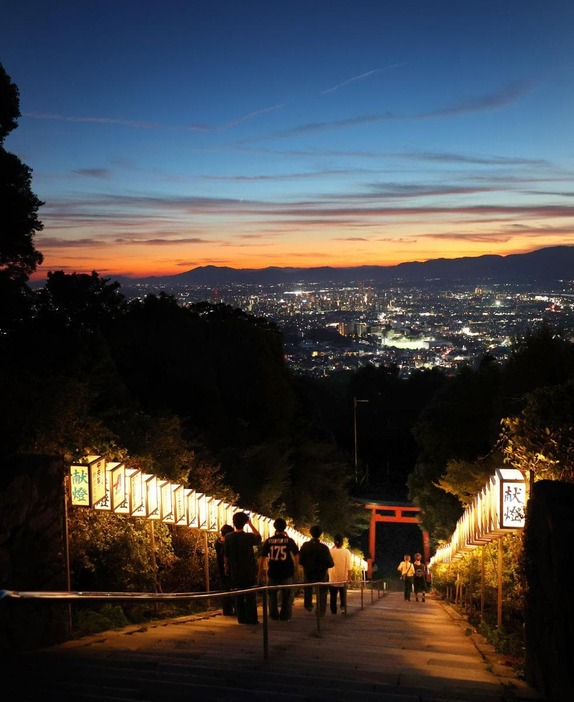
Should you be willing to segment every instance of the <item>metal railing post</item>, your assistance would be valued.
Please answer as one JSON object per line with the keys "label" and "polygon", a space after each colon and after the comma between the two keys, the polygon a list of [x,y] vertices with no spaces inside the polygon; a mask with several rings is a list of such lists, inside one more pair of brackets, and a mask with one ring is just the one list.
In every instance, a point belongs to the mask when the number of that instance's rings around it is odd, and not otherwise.
{"label": "metal railing post", "polygon": [[268,590],[266,587],[262,592],[262,600],[263,622],[263,651],[264,659],[267,660],[268,658],[269,642],[269,636],[268,623],[269,619],[268,614]]}
{"label": "metal railing post", "polygon": [[320,595],[320,586],[318,585],[313,588],[315,590],[316,602],[316,631],[318,636],[320,636],[321,629],[320,620],[320,599],[319,601]]}
{"label": "metal railing post", "polygon": [[363,610],[364,608],[364,592],[365,580],[361,580],[361,585],[360,589],[361,593],[361,605],[360,609]]}

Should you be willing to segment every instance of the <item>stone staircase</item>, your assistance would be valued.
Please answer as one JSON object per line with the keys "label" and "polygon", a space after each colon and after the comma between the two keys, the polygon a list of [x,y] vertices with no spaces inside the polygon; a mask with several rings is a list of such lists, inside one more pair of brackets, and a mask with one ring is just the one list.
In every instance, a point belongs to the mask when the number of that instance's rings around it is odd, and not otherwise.
{"label": "stone staircase", "polygon": [[233,702],[337,702],[356,701],[407,702],[494,702],[542,699],[496,656],[489,657],[479,650],[465,629],[439,600],[428,599],[427,603],[405,602],[395,592],[361,609],[356,594],[350,593],[348,616],[327,614],[321,621],[321,630],[318,634],[315,617],[296,603],[291,622],[269,621],[268,657],[264,657],[263,626],[239,626],[234,619],[213,613],[95,635],[43,651],[35,651],[12,657],[3,677],[15,692],[2,694],[2,702],[143,702],[218,701]]}

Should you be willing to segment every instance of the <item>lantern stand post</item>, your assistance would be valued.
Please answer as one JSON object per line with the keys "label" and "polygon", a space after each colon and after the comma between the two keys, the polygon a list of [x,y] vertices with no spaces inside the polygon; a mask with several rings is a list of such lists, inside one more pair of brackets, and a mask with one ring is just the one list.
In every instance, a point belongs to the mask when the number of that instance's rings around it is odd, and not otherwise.
{"label": "lantern stand post", "polygon": [[[70,554],[69,544],[68,503],[71,486],[70,485],[70,475],[65,475],[63,484],[64,490],[64,544],[65,552],[64,556],[65,560],[66,588],[69,593],[71,590]],[[68,622],[69,634],[72,630],[72,606],[70,600],[67,607],[68,613]]]}
{"label": "lantern stand post", "polygon": [[486,546],[484,544],[481,548],[481,581],[480,604],[480,618],[482,623],[484,617],[485,597],[485,550]]}
{"label": "lantern stand post", "polygon": [[[208,530],[203,530],[204,538],[204,562],[205,578],[205,582],[206,592],[210,592],[209,562],[209,558],[208,547],[209,547],[208,540]],[[209,598],[206,603],[209,610],[211,606],[211,601]]]}
{"label": "lantern stand post", "polygon": [[503,552],[502,537],[498,539],[498,577],[497,610],[497,625],[500,630],[502,622],[502,585],[503,563]]}

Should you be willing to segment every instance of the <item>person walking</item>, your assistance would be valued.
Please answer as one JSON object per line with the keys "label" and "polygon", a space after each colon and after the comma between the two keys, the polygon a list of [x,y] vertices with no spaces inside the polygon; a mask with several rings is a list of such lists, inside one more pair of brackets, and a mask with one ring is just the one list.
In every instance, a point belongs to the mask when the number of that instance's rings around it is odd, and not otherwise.
{"label": "person walking", "polygon": [[[318,525],[313,525],[310,530],[311,538],[301,546],[299,557],[299,563],[303,570],[305,583],[319,583],[328,581],[328,569],[334,567],[334,562],[328,547],[319,540],[323,529]],[[320,616],[324,616],[326,611],[328,586],[319,587],[317,607]],[[307,611],[313,611],[313,588],[307,586],[304,590],[304,606]]]}
{"label": "person walking", "polygon": [[414,581],[413,579],[414,586],[415,600],[419,601],[419,593],[422,597],[422,602],[425,602],[426,592],[427,569],[425,564],[422,561],[422,556],[420,553],[416,553],[414,557],[413,568],[414,566]]}
{"label": "person walking", "polygon": [[[259,577],[260,581],[264,580],[266,570],[268,585],[273,586],[293,584],[299,549],[295,541],[285,533],[286,521],[282,518],[277,518],[274,523],[275,535],[270,537],[264,542],[260,559]],[[292,615],[293,590],[289,587],[279,591],[275,589],[269,590],[269,613],[271,618],[275,620],[279,619],[285,621],[289,620]],[[279,592],[281,596],[281,610],[278,606]]]}
{"label": "person walking", "polygon": [[401,578],[404,582],[404,601],[410,601],[414,575],[414,567],[410,559],[410,555],[405,553],[403,561],[399,565],[397,569],[401,573]]}
{"label": "person walking", "polygon": [[[229,577],[225,572],[224,548],[225,536],[229,533],[233,532],[233,526],[226,524],[221,527],[220,536],[215,542],[214,547],[215,547],[217,564],[222,588],[227,591],[231,590],[231,582]],[[234,598],[227,596],[222,598],[222,613],[226,616],[235,616]]]}
{"label": "person walking", "polygon": [[[234,530],[225,536],[224,551],[225,573],[229,576],[233,589],[244,589],[251,588],[257,585],[257,565],[254,552],[254,547],[259,546],[262,540],[260,534],[251,521],[249,515],[243,512],[236,512],[232,518]],[[242,624],[258,624],[256,592],[237,594],[235,600],[235,606],[238,622]],[[251,532],[244,532],[245,525],[250,526]]]}
{"label": "person walking", "polygon": [[330,583],[337,583],[337,585],[329,585],[330,605],[330,610],[332,614],[337,614],[337,596],[339,596],[340,609],[346,614],[347,606],[346,602],[347,584],[352,577],[351,562],[351,554],[349,550],[343,546],[344,540],[342,535],[336,534],[334,537],[334,545],[331,549],[330,553],[334,563],[334,567],[330,568],[328,572]]}

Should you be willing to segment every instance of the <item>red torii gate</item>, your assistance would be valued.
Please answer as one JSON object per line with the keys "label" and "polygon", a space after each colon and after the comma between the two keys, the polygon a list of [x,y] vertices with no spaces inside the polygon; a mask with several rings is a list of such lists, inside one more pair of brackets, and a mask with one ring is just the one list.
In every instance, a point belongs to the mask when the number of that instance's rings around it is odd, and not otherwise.
{"label": "red torii gate", "polygon": [[[363,501],[361,499],[361,504],[364,504],[366,509],[371,510],[371,515],[369,533],[369,540],[368,577],[372,577],[372,566],[375,559],[376,543],[376,524],[380,522],[397,523],[420,524],[418,515],[420,508],[406,503]],[[427,531],[422,530],[423,544],[423,554],[424,562],[428,563],[430,559],[430,548],[429,535]]]}

